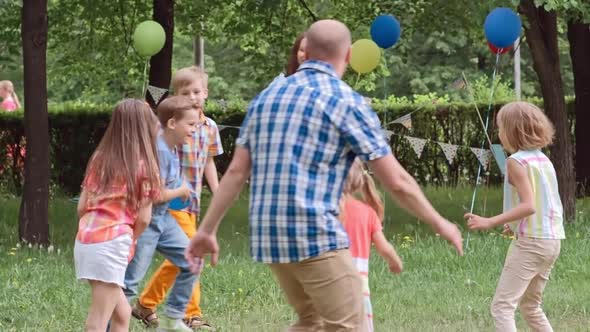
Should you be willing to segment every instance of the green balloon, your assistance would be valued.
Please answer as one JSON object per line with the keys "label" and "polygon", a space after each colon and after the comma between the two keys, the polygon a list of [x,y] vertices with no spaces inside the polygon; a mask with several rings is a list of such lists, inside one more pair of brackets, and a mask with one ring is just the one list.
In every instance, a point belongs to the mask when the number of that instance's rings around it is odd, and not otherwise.
{"label": "green balloon", "polygon": [[136,28],[133,37],[134,47],[141,56],[152,56],[158,53],[163,48],[166,38],[165,32],[162,26],[158,23],[150,19],[139,24]]}
{"label": "green balloon", "polygon": [[381,51],[376,43],[371,40],[367,39],[361,39],[353,43],[351,53],[350,64],[353,69],[357,72],[361,74],[367,73],[372,71],[378,66],[380,59],[381,55]]}

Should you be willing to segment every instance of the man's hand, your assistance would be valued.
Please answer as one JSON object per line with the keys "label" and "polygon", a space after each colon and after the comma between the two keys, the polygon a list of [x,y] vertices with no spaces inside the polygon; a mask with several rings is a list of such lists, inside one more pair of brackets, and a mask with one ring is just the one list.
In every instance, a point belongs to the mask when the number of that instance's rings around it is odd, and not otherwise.
{"label": "man's hand", "polygon": [[190,241],[186,249],[185,256],[189,264],[191,272],[199,275],[203,268],[204,262],[205,255],[211,255],[211,265],[214,266],[217,264],[218,260],[219,247],[217,242],[216,235],[200,231],[197,232]]}
{"label": "man's hand", "polygon": [[433,227],[436,233],[440,234],[441,237],[449,241],[456,249],[459,255],[462,256],[463,254],[463,241],[462,236],[460,231],[456,225],[446,220],[443,220]]}

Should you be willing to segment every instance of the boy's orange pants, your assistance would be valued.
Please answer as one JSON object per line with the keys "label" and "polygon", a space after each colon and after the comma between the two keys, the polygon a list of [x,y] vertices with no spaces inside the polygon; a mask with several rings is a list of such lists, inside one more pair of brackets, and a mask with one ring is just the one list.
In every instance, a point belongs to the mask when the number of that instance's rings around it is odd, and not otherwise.
{"label": "boy's orange pants", "polygon": [[[169,261],[165,260],[151,278],[139,298],[139,302],[143,307],[151,309],[155,311],[157,306],[164,300],[168,291],[173,285],[179,270],[176,266]],[[188,237],[191,238],[195,235],[197,227],[196,215],[194,214],[182,211],[169,210],[169,213],[174,217],[178,224]],[[194,286],[192,294],[186,309],[185,316],[187,318],[202,316],[200,305],[200,284],[198,280]]]}

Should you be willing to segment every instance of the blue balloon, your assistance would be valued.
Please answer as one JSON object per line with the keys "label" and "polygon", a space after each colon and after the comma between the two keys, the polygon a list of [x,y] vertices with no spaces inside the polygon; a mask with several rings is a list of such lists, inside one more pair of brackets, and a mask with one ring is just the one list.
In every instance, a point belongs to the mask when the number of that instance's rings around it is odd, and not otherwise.
{"label": "blue balloon", "polygon": [[484,30],[487,40],[493,45],[498,48],[506,48],[512,46],[521,33],[522,25],[520,17],[512,10],[508,8],[499,7],[490,12],[486,18],[484,24]]}
{"label": "blue balloon", "polygon": [[380,48],[386,49],[394,45],[399,40],[401,32],[401,27],[399,22],[394,16],[390,15],[378,15],[373,22],[370,29],[370,33],[373,40]]}

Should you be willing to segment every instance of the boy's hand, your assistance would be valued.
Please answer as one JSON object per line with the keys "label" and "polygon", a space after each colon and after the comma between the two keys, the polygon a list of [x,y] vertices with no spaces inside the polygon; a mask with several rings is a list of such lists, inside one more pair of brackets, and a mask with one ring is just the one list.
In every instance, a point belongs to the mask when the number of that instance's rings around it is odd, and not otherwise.
{"label": "boy's hand", "polygon": [[189,186],[186,182],[183,182],[183,184],[180,188],[180,192],[179,190],[180,196],[179,196],[183,201],[187,201],[190,198],[191,190]]}
{"label": "boy's hand", "polygon": [[493,227],[493,225],[490,218],[487,218],[483,217],[470,213],[466,213],[463,217],[467,220],[468,228],[471,230],[486,230]]}

